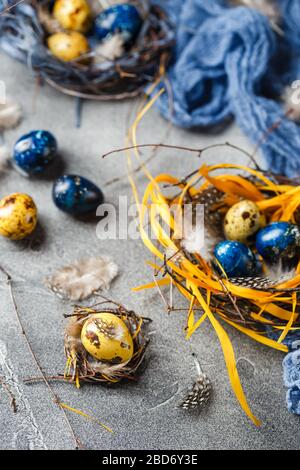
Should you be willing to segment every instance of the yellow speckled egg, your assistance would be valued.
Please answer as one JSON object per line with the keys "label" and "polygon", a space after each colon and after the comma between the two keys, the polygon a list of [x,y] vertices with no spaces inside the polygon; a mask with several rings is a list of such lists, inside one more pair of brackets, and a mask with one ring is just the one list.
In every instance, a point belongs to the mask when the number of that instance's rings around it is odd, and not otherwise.
{"label": "yellow speckled egg", "polygon": [[89,51],[89,45],[87,40],[81,33],[75,32],[67,32],[65,33],[58,33],[51,35],[48,39],[48,46],[53,55],[61,60],[66,62],[74,60],[78,58]]}
{"label": "yellow speckled egg", "polygon": [[55,18],[60,24],[63,28],[74,31],[83,32],[83,33],[87,32],[91,24],[91,10],[86,0],[56,0],[54,6],[53,10],[53,14]]}
{"label": "yellow speckled egg", "polygon": [[224,220],[224,232],[225,236],[228,240],[242,242],[240,243],[245,243],[261,228],[267,223],[264,215],[260,213],[258,206],[255,202],[248,200],[243,200],[230,208],[227,213]]}
{"label": "yellow speckled egg", "polygon": [[0,234],[12,240],[20,240],[31,234],[35,228],[37,223],[37,208],[32,198],[28,194],[15,193],[3,198],[0,202]]}
{"label": "yellow speckled egg", "polygon": [[127,362],[132,358],[134,350],[133,340],[129,331],[124,321],[112,313],[102,312],[89,317],[83,326],[81,334],[81,340],[84,347],[91,356],[101,361],[107,361],[115,364],[119,364]]}

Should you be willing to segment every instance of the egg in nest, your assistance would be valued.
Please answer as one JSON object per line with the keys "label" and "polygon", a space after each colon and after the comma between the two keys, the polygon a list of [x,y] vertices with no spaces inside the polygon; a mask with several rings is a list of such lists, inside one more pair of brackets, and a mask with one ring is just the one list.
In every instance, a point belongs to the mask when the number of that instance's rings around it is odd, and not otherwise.
{"label": "egg in nest", "polygon": [[54,56],[61,60],[65,62],[73,61],[89,51],[89,44],[85,36],[80,33],[73,31],[68,32],[64,32],[56,33],[50,36],[47,41],[49,49]]}
{"label": "egg in nest", "polygon": [[94,314],[84,323],[81,334],[81,340],[84,347],[90,355],[100,361],[109,362],[115,364],[127,363],[131,360],[134,350],[133,340],[128,328],[123,320],[114,314],[106,312],[103,312]]}
{"label": "egg in nest", "polygon": [[91,10],[86,0],[56,0],[54,6],[53,10],[53,14],[55,18],[64,29],[85,33],[90,28],[91,22]]}
{"label": "egg in nest", "polygon": [[225,236],[228,240],[235,241],[242,243],[247,243],[256,232],[266,225],[266,220],[264,215],[260,211],[256,203],[249,200],[244,200],[230,207],[224,219],[224,232]]}

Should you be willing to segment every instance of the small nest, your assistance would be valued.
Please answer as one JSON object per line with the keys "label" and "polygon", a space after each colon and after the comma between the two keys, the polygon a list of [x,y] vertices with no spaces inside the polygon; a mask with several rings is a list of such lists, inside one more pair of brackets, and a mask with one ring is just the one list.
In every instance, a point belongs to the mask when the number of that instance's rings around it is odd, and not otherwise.
{"label": "small nest", "polygon": [[[296,331],[300,329],[300,307],[296,297],[300,289],[300,261],[292,276],[284,278],[281,273],[277,279],[270,279],[264,275],[259,278],[244,278],[232,279],[219,275],[214,267],[213,256],[209,259],[199,253],[190,253],[184,247],[183,240],[174,235],[183,230],[177,226],[178,219],[182,222],[183,206],[190,203],[194,212],[197,203],[204,205],[204,225],[208,240],[216,240],[225,239],[223,231],[223,220],[228,209],[236,203],[244,199],[255,201],[262,213],[266,215],[268,222],[287,221],[296,224],[300,222],[300,188],[298,179],[292,180],[240,165],[226,164],[208,166],[204,165],[191,175],[182,179],[164,174],[151,179],[144,195],[142,216],[144,223],[140,228],[142,238],[146,246],[162,264],[155,263],[156,282],[136,289],[151,288],[174,284],[189,303],[186,328],[187,338],[190,338],[205,320],[209,320],[216,332],[222,347],[232,386],[241,405],[245,412],[256,425],[261,424],[252,413],[248,405],[240,383],[233,349],[229,337],[222,325],[223,321],[258,342],[282,352],[289,352],[285,341]],[[145,229],[145,219],[150,220],[151,232],[155,234],[155,243]],[[179,218],[174,216],[174,210],[179,211]],[[163,277],[159,279],[158,273],[163,273]],[[169,196],[171,188],[174,194]]]}
{"label": "small nest", "polygon": [[[73,313],[69,318],[69,322],[66,328],[64,342],[67,361],[64,379],[75,384],[79,388],[81,383],[115,383],[124,379],[135,380],[137,372],[144,358],[149,339],[145,335],[143,326],[151,320],[143,318],[121,306],[114,308],[103,307],[101,303],[100,309],[76,306]],[[86,320],[92,315],[98,313],[111,313],[122,319],[126,325],[133,339],[134,349],[133,357],[129,362],[121,364],[114,364],[107,362],[102,362],[90,356],[83,346],[81,339],[81,331]]]}
{"label": "small nest", "polygon": [[[0,46],[12,57],[23,62],[51,86],[61,92],[78,98],[98,100],[118,100],[136,96],[143,92],[148,83],[152,83],[165,69],[170,57],[172,47],[174,43],[174,34],[173,29],[164,11],[158,7],[150,6],[147,0],[137,0],[133,2],[139,9],[144,18],[143,26],[134,44],[121,58],[114,60],[98,60],[94,50],[72,62],[64,62],[54,57],[48,49],[46,43],[47,38],[50,34],[63,30],[51,15],[51,0],[33,0],[19,5],[8,13],[0,17]],[[92,10],[96,15],[103,9],[98,1],[90,0]]]}

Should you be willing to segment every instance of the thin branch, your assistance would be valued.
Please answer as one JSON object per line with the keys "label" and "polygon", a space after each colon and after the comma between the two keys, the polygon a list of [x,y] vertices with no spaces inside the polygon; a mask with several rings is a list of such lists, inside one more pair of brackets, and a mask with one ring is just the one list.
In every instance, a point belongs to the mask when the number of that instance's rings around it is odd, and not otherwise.
{"label": "thin branch", "polygon": [[224,292],[229,298],[234,308],[238,315],[242,319],[243,323],[246,323],[245,319],[242,314],[237,304],[236,299],[232,296],[230,292],[223,282],[221,278],[218,277],[218,280]]}
{"label": "thin branch", "polygon": [[253,154],[250,153],[243,149],[242,149],[235,145],[228,142],[224,142],[226,143],[214,144],[199,149],[183,146],[172,145],[168,144],[142,144],[134,146],[130,146],[121,148],[114,150],[102,155],[102,158],[106,158],[111,155],[118,153],[135,149],[144,148],[161,148],[177,150],[198,154],[199,158],[202,153],[207,151],[211,149],[223,147],[228,147],[243,153],[249,158],[251,159],[257,170],[262,171],[259,166],[255,159]]}
{"label": "thin branch", "polygon": [[282,123],[284,118],[288,118],[292,113],[293,111],[294,110],[291,109],[287,110],[283,117],[280,118],[276,121],[264,132],[262,136],[259,140],[257,144],[251,157],[254,158],[261,146],[266,142],[270,135],[280,127]]}
{"label": "thin branch", "polygon": [[41,375],[43,381],[47,387],[52,398],[54,403],[58,405],[65,419],[66,423],[68,427],[73,440],[74,440],[76,450],[84,447],[76,435],[64,408],[61,406],[61,402],[58,396],[54,391],[52,387],[45,376],[41,367],[33,350],[27,335],[23,326],[12,288],[12,278],[10,274],[0,265],[0,270],[5,276],[8,287],[11,300],[14,310],[17,321],[25,342],[29,351],[34,362],[36,367]]}
{"label": "thin branch", "polygon": [[1,16],[7,13],[20,4],[25,2],[25,0],[20,0],[15,3],[11,5],[10,5],[3,10],[4,11],[0,12],[0,16]]}

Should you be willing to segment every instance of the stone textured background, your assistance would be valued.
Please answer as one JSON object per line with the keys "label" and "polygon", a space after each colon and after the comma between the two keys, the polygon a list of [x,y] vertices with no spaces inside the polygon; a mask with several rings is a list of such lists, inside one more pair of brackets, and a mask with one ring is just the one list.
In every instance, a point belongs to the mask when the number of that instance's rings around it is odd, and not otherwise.
{"label": "stone textured background", "polygon": [[[155,291],[132,293],[131,288],[151,280],[151,271],[144,262],[151,257],[140,241],[101,241],[96,238],[95,224],[76,221],[57,210],[51,199],[52,178],[40,180],[25,179],[13,170],[1,176],[1,197],[16,191],[27,192],[36,200],[40,215],[40,227],[32,241],[15,243],[0,239],[0,262],[13,275],[16,298],[24,325],[39,361],[48,374],[60,372],[64,369],[63,339],[64,313],[71,312],[71,306],[61,301],[45,289],[42,283],[43,278],[55,269],[84,255],[110,254],[120,267],[120,275],[113,285],[109,296],[152,318],[152,342],[147,355],[147,367],[138,383],[111,387],[84,386],[79,391],[65,384],[54,384],[54,388],[64,402],[95,416],[114,430],[114,435],[78,416],[70,414],[70,419],[80,439],[90,449],[300,449],[300,435],[299,418],[289,414],[285,405],[285,390],[282,382],[281,353],[264,348],[231,329],[229,331],[239,363],[239,371],[250,405],[264,425],[257,430],[241,410],[231,390],[219,342],[208,320],[189,342],[184,339],[185,313],[166,313],[159,297]],[[48,129],[56,135],[67,172],[76,173],[91,179],[104,189],[107,202],[117,205],[119,195],[131,195],[126,179],[112,186],[104,186],[108,180],[127,173],[123,154],[113,156],[104,161],[99,157],[105,152],[124,145],[124,135],[138,102],[108,103],[84,103],[82,128],[75,129],[75,104],[72,99],[61,95],[46,86],[38,90],[27,68],[0,54],[0,79],[6,82],[8,93],[23,104],[25,117],[21,127],[4,135],[9,146],[23,133],[38,128]],[[6,377],[17,398],[18,413],[13,415],[6,396],[0,388],[0,449],[72,449],[73,443],[60,411],[52,401],[44,384],[24,385],[23,379],[38,375],[16,323],[6,284],[0,282],[0,376]],[[156,143],[161,142],[198,147],[213,143],[227,141],[252,149],[234,124],[220,134],[194,133],[170,128],[153,109],[139,128],[139,143]],[[199,415],[190,415],[175,409],[176,404],[195,375],[191,351],[197,354],[204,369],[213,381],[214,397],[210,406]],[[162,170],[183,176],[196,167],[198,159],[190,154],[164,151],[149,165],[154,175]],[[206,162],[237,161],[237,153],[220,149],[207,153]],[[141,174],[137,181],[142,191],[145,181]],[[183,299],[176,295],[177,306],[185,306]]]}

